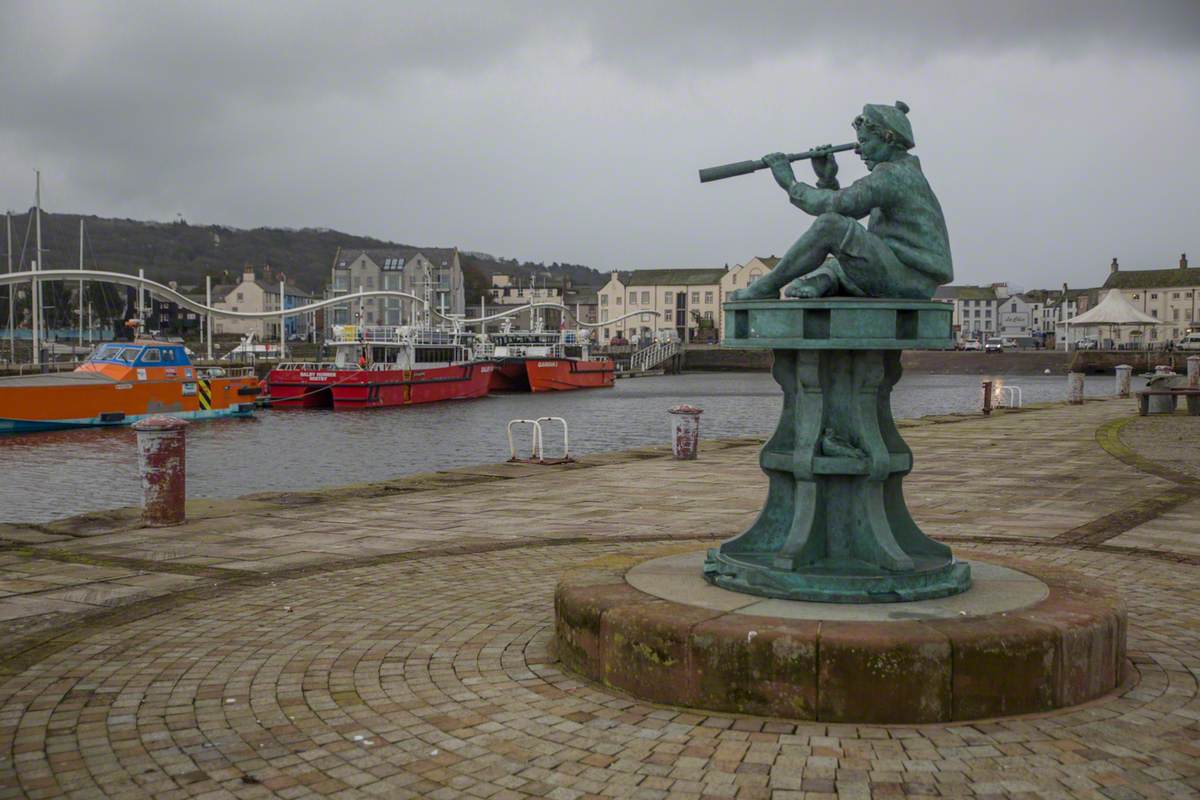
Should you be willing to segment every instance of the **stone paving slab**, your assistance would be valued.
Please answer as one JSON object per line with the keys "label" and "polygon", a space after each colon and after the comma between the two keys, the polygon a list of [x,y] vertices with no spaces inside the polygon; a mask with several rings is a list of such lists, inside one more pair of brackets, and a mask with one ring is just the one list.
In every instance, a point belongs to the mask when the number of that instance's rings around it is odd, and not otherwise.
{"label": "stone paving slab", "polygon": [[569,565],[662,542],[705,543],[737,532],[754,518],[766,492],[754,442],[704,443],[697,462],[671,462],[661,447],[591,458],[571,469],[525,468],[521,477],[428,474],[337,492],[305,492],[191,506],[192,523],[165,531],[139,530],[129,512],[96,514],[80,524],[0,528],[0,797],[528,797],[793,797],[944,796],[1136,798],[1200,796],[1200,584],[1195,484],[1180,442],[1195,441],[1192,417],[1155,417],[1155,436],[1177,448],[1166,467],[1141,442],[1132,402],[1116,401],[905,425],[917,464],[905,490],[919,524],[964,552],[991,552],[1063,565],[1120,587],[1130,605],[1130,651],[1139,681],[1118,697],[1048,717],[926,728],[812,726],[650,707],[560,673],[549,650],[553,582]]}

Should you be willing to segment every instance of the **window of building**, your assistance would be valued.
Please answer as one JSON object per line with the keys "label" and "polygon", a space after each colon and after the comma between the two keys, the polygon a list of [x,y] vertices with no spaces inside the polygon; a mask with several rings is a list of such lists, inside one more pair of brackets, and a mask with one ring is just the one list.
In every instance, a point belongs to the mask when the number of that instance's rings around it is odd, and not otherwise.
{"label": "window of building", "polygon": [[618,295],[615,299],[615,303],[618,305],[622,305],[622,297]]}
{"label": "window of building", "polygon": [[239,302],[244,300],[244,293],[242,292],[237,292],[236,297],[237,301],[239,301]]}
{"label": "window of building", "polygon": [[604,332],[604,336],[607,340],[611,338],[611,329],[605,327]]}
{"label": "window of building", "polygon": [[631,292],[629,296],[628,303],[630,305],[636,305],[638,301],[638,297],[637,292]]}
{"label": "window of building", "polygon": [[366,276],[364,285],[366,289],[374,289],[375,284],[374,280],[374,276]]}
{"label": "window of building", "polygon": [[[601,322],[607,322],[609,317],[608,310],[604,308],[601,312]],[[606,336],[608,335],[606,332]]]}
{"label": "window of building", "polygon": [[1156,293],[1151,293],[1150,298],[1151,299],[1153,300],[1158,299],[1158,294]]}
{"label": "window of building", "polygon": [[713,292],[707,290],[704,295],[704,302],[707,304],[711,304],[713,301]]}
{"label": "window of building", "polygon": [[1140,295],[1136,293],[1132,296],[1133,301],[1134,300],[1136,300],[1140,299]]}
{"label": "window of building", "polygon": [[1017,310],[1017,305],[1014,301],[1011,305],[1010,311],[1012,312],[1016,312]]}
{"label": "window of building", "polygon": [[375,318],[374,312],[371,311],[367,311],[365,317],[366,315],[366,322],[369,324],[373,323]]}
{"label": "window of building", "polygon": [[650,291],[641,291],[641,303],[644,305],[648,305],[650,302]]}
{"label": "window of building", "polygon": [[755,281],[761,276],[762,272],[755,270],[750,273],[748,280],[748,285],[753,283]]}
{"label": "window of building", "polygon": [[1158,310],[1156,309],[1151,309],[1150,313],[1153,317],[1157,318],[1158,316]]}
{"label": "window of building", "polygon": [[707,320],[712,320],[713,318],[713,312],[710,310],[706,310],[704,313],[704,318]]}
{"label": "window of building", "polygon": [[1173,319],[1178,321],[1179,317],[1179,309],[1174,307],[1173,312]]}
{"label": "window of building", "polygon": [[239,311],[238,310],[238,307],[236,306],[232,306],[231,310],[235,312]]}
{"label": "window of building", "polygon": [[1180,297],[1180,293],[1178,292],[1176,292],[1171,294],[1173,299],[1179,299]]}
{"label": "window of building", "polygon": [[694,305],[698,305],[700,301],[700,293],[697,291],[693,291],[691,294],[691,303]]}
{"label": "window of building", "polygon": [[601,306],[607,306],[609,299],[607,295],[600,295],[600,302]]}
{"label": "window of building", "polygon": [[992,309],[989,308],[985,310],[985,316],[989,319],[992,315]]}
{"label": "window of building", "polygon": [[664,292],[664,305],[671,306],[673,302],[673,292]]}

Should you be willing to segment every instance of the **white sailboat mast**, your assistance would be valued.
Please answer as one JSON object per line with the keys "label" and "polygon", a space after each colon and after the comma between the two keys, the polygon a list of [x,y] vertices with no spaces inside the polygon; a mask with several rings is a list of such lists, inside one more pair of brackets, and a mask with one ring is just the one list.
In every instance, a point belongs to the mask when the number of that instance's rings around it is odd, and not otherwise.
{"label": "white sailboat mast", "polygon": [[[31,294],[33,307],[32,312],[32,362],[34,366],[40,365],[41,294],[40,282],[35,276],[32,280]],[[34,265],[35,272],[41,269],[42,255],[40,188],[40,170],[35,170],[36,179],[35,192],[36,238],[36,259]]]}

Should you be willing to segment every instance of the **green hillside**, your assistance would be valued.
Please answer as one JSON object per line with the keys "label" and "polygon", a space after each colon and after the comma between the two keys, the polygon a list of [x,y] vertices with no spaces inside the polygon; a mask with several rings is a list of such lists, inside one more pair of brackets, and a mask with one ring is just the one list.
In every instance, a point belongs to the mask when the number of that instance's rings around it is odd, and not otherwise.
{"label": "green hillside", "polygon": [[[182,287],[203,286],[205,275],[211,275],[217,284],[237,277],[247,263],[261,270],[267,264],[309,292],[319,293],[328,281],[336,249],[385,248],[399,245],[393,242],[326,229],[234,228],[217,225],[193,225],[184,221],[158,222],[88,216],[83,216],[85,230],[84,265],[88,268],[135,274],[143,268],[147,278],[164,283],[174,280]],[[597,271],[583,265],[534,263],[461,252],[468,302],[473,304],[490,285],[491,275],[499,271],[527,276],[549,272],[553,284],[568,276],[574,283],[599,285],[604,282]],[[47,268],[76,268],[79,264],[79,215],[42,212],[43,265]],[[28,269],[34,257],[35,245],[31,211],[12,215],[14,269]],[[5,251],[0,241],[0,257]],[[453,242],[436,246],[455,246]]]}

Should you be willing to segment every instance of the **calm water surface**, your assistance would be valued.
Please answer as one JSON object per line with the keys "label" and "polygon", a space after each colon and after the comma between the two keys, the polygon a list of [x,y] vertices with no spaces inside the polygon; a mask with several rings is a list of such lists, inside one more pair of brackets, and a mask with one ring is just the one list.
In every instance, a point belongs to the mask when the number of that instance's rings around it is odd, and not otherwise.
{"label": "calm water surface", "polygon": [[[187,488],[190,497],[229,498],[253,492],[304,489],[383,479],[403,474],[507,460],[508,450],[505,428],[508,419],[563,416],[569,422],[573,455],[670,442],[668,408],[684,402],[703,407],[702,434],[705,438],[768,434],[776,426],[782,393],[767,373],[693,373],[684,375],[620,380],[613,389],[530,395],[497,395],[477,400],[368,411],[258,411],[253,418],[199,422],[188,427]],[[128,427],[0,436],[0,521],[45,521],[89,511],[141,503],[134,433]],[[980,401],[980,375],[906,374],[893,394],[893,410],[897,419],[976,410]],[[1025,403],[1064,399],[1066,383],[1064,376],[1015,376],[1007,381],[1023,388]],[[1086,381],[1086,394],[1099,397],[1113,393],[1114,378],[1094,375]],[[557,433],[547,436],[548,455],[561,444]],[[527,432],[520,442],[528,447]]]}

